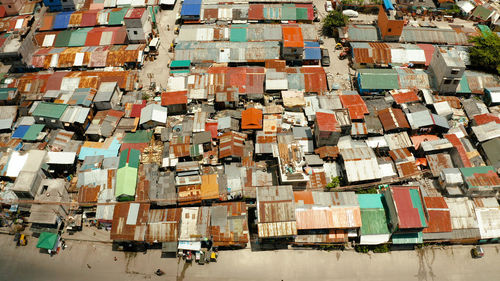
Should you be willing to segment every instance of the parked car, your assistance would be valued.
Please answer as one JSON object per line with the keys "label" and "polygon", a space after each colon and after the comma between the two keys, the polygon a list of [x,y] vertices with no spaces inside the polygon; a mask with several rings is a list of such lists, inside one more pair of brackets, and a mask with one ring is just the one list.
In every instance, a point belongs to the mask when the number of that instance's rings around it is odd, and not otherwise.
{"label": "parked car", "polygon": [[472,249],[471,248],[471,253],[472,257],[477,259],[478,258],[482,258],[484,255],[484,251],[481,246],[477,246]]}
{"label": "parked car", "polygon": [[321,65],[324,66],[330,66],[330,58],[328,50],[324,48],[322,48],[321,51]]}
{"label": "parked car", "polygon": [[333,6],[331,2],[330,1],[326,1],[325,4],[325,9],[328,13],[329,12],[333,11]]}

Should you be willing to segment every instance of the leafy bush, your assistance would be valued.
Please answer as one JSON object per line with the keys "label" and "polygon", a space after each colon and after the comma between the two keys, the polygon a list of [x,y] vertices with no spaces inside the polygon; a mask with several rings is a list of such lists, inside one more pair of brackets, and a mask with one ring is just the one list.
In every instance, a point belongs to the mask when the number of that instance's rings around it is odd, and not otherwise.
{"label": "leafy bush", "polygon": [[323,21],[323,25],[321,31],[324,36],[333,37],[335,33],[335,29],[339,27],[342,27],[346,25],[348,21],[348,17],[342,14],[342,13],[343,12],[334,10],[334,11],[329,12],[329,13],[325,18]]}
{"label": "leafy bush", "polygon": [[472,65],[480,69],[500,74],[500,56],[497,54],[500,54],[500,38],[496,33],[492,33],[486,35],[474,37],[470,40],[475,46],[469,49],[470,59]]}

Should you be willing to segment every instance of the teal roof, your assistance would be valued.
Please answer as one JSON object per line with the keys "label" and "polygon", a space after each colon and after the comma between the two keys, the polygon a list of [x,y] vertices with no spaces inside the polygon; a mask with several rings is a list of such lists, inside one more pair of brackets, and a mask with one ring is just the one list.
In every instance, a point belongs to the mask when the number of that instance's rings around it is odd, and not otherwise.
{"label": "teal roof", "polygon": [[480,24],[478,25],[477,26],[477,27],[481,32],[483,36],[491,35],[492,33],[491,29],[488,26]]}
{"label": "teal roof", "polygon": [[42,102],[43,103],[39,103],[31,115],[36,116],[50,118],[59,119],[62,115],[68,106],[67,104],[61,104]]}
{"label": "teal roof", "polygon": [[414,233],[393,233],[392,236],[392,240],[393,244],[418,244],[423,243],[423,236],[422,232],[416,232]]}
{"label": "teal roof", "polygon": [[359,204],[361,209],[384,209],[384,205],[382,201],[383,200],[385,200],[383,194],[357,194]]}
{"label": "teal roof", "polygon": [[186,68],[190,66],[191,65],[191,61],[189,60],[175,60],[171,62],[170,66],[171,68],[174,67],[184,67]]}
{"label": "teal roof", "polygon": [[423,209],[423,207],[419,191],[418,189],[410,189],[409,191],[413,207],[417,209],[418,211],[420,220],[423,227],[428,227],[425,215]]}
{"label": "teal roof", "polygon": [[34,124],[30,126],[30,127],[27,131],[22,138],[22,140],[31,141],[35,141],[37,138],[40,132],[44,129],[45,125],[41,124]]}
{"label": "teal roof", "polygon": [[0,100],[8,100],[9,98],[9,92],[16,92],[17,90],[17,88],[0,88]]}
{"label": "teal roof", "polygon": [[88,146],[82,146],[79,153],[78,158],[79,160],[83,160],[88,156],[96,156],[101,155],[105,157],[103,158],[115,157],[117,156],[121,145],[120,141],[115,137],[114,137],[109,146],[105,148],[96,148]]}
{"label": "teal roof", "polygon": [[239,27],[235,27],[233,26],[230,31],[230,41],[233,42],[246,42],[247,40],[247,30],[246,26]]}
{"label": "teal roof", "polygon": [[127,133],[124,137],[122,141],[122,143],[146,143],[150,142],[153,134],[153,131],[139,130],[134,133]]}
{"label": "teal roof", "polygon": [[190,73],[190,70],[172,70],[169,72],[173,74],[176,73]]}
{"label": "teal roof", "polygon": [[372,235],[385,234],[389,234],[390,232],[388,225],[388,221],[386,213],[384,209],[376,208],[361,208],[361,215],[362,225],[360,231],[361,235]]}
{"label": "teal roof", "polygon": [[110,12],[109,15],[108,21],[108,25],[122,25],[123,19],[128,10],[127,8],[122,8],[121,10],[113,11]]}
{"label": "teal roof", "polygon": [[358,69],[360,86],[362,90],[384,90],[399,89],[399,83],[398,74],[396,70],[392,69]]}
{"label": "teal roof", "polygon": [[[489,179],[485,176],[481,176],[477,177],[478,174],[483,174],[492,173],[492,176],[496,175],[496,170],[491,166],[480,166],[476,167],[460,168],[460,170],[462,174],[465,179],[468,188],[480,188],[486,186],[493,186],[498,185]],[[479,180],[480,177],[485,180]]]}
{"label": "teal roof", "polygon": [[46,232],[42,232],[39,237],[38,242],[36,247],[38,248],[50,250],[54,249],[55,246],[58,240],[58,235],[55,233]]}
{"label": "teal roof", "polygon": [[72,33],[73,32],[69,30],[65,30],[63,31],[62,31],[57,35],[55,40],[54,47],[67,47],[69,44],[71,37]]}
{"label": "teal roof", "polygon": [[88,32],[93,28],[82,28],[72,32],[67,46],[70,47],[78,47],[85,46],[85,44]]}
{"label": "teal roof", "polygon": [[467,78],[464,73],[464,75],[462,77],[457,90],[457,93],[471,93],[471,90],[469,86]]}
{"label": "teal roof", "polygon": [[306,8],[296,8],[296,19],[299,20],[308,20],[308,9]]}
{"label": "teal roof", "polygon": [[464,177],[471,177],[475,175],[473,174],[482,174],[487,173],[491,171],[495,172],[495,169],[491,166],[480,166],[476,167],[471,167],[463,168],[459,168]]}

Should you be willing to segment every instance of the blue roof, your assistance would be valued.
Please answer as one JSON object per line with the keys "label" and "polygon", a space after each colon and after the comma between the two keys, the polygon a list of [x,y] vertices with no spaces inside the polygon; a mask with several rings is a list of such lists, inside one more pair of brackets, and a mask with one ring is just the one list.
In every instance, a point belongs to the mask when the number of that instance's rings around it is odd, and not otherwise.
{"label": "blue roof", "polygon": [[201,5],[202,1],[203,0],[185,0],[183,3],[183,5],[191,5],[196,4]]}
{"label": "blue roof", "polygon": [[16,138],[20,139],[23,138],[27,131],[29,130],[30,126],[26,125],[21,125],[16,129],[11,138]]}
{"label": "blue roof", "polygon": [[79,153],[78,158],[80,160],[84,160],[86,156],[90,156],[103,155],[105,159],[106,158],[111,157],[116,157],[118,154],[121,145],[120,141],[116,138],[115,137],[107,149],[102,149],[90,147],[82,146]]}
{"label": "blue roof", "polygon": [[308,47],[304,48],[304,52],[305,58],[303,59],[310,60],[317,60],[321,59],[321,53],[320,48],[306,48]]}
{"label": "blue roof", "polygon": [[386,10],[394,10],[394,7],[391,1],[392,0],[383,0],[383,4]]}
{"label": "blue roof", "polygon": [[53,25],[53,29],[66,29],[68,26],[71,15],[74,12],[64,12],[57,14],[55,17]]}
{"label": "blue roof", "polygon": [[184,3],[182,6],[181,12],[181,16],[199,16],[200,14],[201,8],[201,4],[188,4]]}
{"label": "blue roof", "polygon": [[304,41],[304,45],[306,48],[309,47],[314,47],[319,48],[320,46],[319,42],[313,41]]}

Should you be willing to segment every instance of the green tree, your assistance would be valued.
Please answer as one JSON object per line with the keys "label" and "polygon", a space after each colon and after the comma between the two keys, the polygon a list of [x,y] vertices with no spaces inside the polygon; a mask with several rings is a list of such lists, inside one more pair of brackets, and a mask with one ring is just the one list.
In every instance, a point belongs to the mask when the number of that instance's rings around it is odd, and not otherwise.
{"label": "green tree", "polygon": [[470,59],[473,66],[486,71],[495,72],[500,74],[500,38],[496,33],[492,33],[486,35],[474,37],[470,40],[475,46],[469,49]]}
{"label": "green tree", "polygon": [[336,177],[331,177],[332,181],[326,185],[326,189],[329,191],[334,188],[340,187],[341,181],[340,177],[338,176]]}
{"label": "green tree", "polygon": [[334,11],[329,12],[329,13],[325,18],[323,21],[322,32],[324,36],[332,37],[335,33],[334,32],[336,28],[345,26],[346,25],[348,21],[348,17],[342,14],[342,13],[343,12],[334,10]]}

